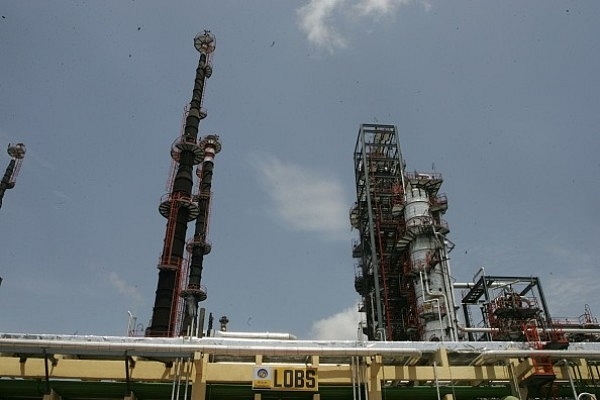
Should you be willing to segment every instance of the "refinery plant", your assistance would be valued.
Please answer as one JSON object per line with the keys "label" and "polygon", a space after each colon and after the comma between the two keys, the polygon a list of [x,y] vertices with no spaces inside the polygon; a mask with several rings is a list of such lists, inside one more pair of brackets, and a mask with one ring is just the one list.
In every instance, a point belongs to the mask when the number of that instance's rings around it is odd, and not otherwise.
{"label": "refinery plant", "polygon": [[[0,400],[105,400],[304,399],[321,400],[466,399],[596,399],[600,392],[600,325],[587,304],[581,317],[557,320],[550,313],[539,278],[531,276],[499,276],[482,268],[474,272],[472,282],[456,282],[452,275],[449,255],[454,248],[448,223],[442,218],[449,208],[448,197],[441,191],[443,180],[441,173],[409,171],[402,152],[397,126],[380,123],[360,125],[353,155],[356,201],[350,208],[349,223],[358,235],[352,245],[355,267],[349,266],[346,284],[353,285],[360,298],[359,308],[361,319],[355,340],[299,340],[291,333],[227,331],[228,317],[219,317],[219,328],[213,328],[213,316],[201,306],[208,294],[202,278],[205,257],[212,251],[208,234],[214,161],[221,148],[219,135],[200,135],[200,122],[208,116],[203,106],[205,84],[212,74],[211,60],[217,44],[213,33],[204,30],[193,39],[199,55],[191,101],[185,111],[183,125],[169,152],[172,160],[167,194],[161,198],[158,212],[167,220],[158,266],[158,281],[150,323],[144,333],[129,328],[129,336],[58,335],[39,333],[0,333]],[[0,205],[6,189],[12,188],[26,149],[22,143],[8,147],[11,160],[0,185]],[[191,223],[194,227],[191,236],[186,229]]]}
{"label": "refinery plant", "polygon": [[[357,259],[355,278],[355,288],[362,298],[361,309],[365,314],[363,332],[370,340],[397,341],[527,341],[553,348],[568,348],[568,342],[594,342],[599,340],[598,322],[587,304],[583,314],[576,318],[552,319],[539,278],[531,276],[491,276],[482,268],[474,274],[473,281],[467,283],[453,282],[449,254],[455,246],[447,236],[450,230],[447,222],[441,218],[448,208],[448,197],[440,191],[443,180],[441,174],[436,172],[408,172],[403,159],[396,126],[367,124],[360,127],[354,153],[357,201],[350,210],[350,222],[360,235],[353,245],[353,257]],[[461,320],[456,314],[462,310]]]}

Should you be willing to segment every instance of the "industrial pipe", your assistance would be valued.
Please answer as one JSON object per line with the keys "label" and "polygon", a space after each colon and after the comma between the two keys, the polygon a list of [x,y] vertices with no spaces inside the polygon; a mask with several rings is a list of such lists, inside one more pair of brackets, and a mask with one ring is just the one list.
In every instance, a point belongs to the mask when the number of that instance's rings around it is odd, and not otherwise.
{"label": "industrial pipe", "polygon": [[[596,334],[600,334],[600,329],[594,328],[557,328],[560,332],[565,333],[579,333]],[[498,328],[484,327],[465,327],[459,326],[458,329],[464,332],[487,332],[485,333],[494,332],[498,332],[499,330]],[[550,332],[554,329],[550,328],[537,328],[538,332]]]}
{"label": "industrial pipe", "polygon": [[233,338],[242,339],[257,339],[280,340],[297,340],[297,337],[295,335],[288,333],[259,332],[234,332],[215,330],[212,334],[213,337]]}
{"label": "industrial pipe", "polygon": [[410,357],[406,364],[413,364],[422,356],[422,351],[415,348],[402,348],[387,346],[380,346],[381,343],[375,343],[365,346],[361,344],[341,346],[331,346],[322,341],[278,341],[234,340],[224,339],[216,341],[207,338],[197,339],[178,339],[157,341],[147,340],[122,342],[108,341],[66,340],[11,338],[1,338],[0,343],[0,352],[5,353],[36,354],[57,354],[117,356],[121,357],[125,354],[150,357],[186,357],[193,353],[208,353],[216,355],[243,356],[266,355],[301,356],[311,355],[320,356],[374,356],[381,355]]}
{"label": "industrial pipe", "polygon": [[450,280],[452,276],[448,254],[453,249],[447,250],[446,241],[450,241],[443,235],[434,229],[434,234],[444,252],[441,263],[445,266],[445,274],[442,270],[442,277],[446,288],[446,292],[451,296],[449,301],[447,296],[445,299],[450,322],[449,327],[451,328],[450,332],[451,340],[458,341],[458,333],[455,328],[458,324],[458,320],[456,316],[456,300],[454,294],[453,286]]}
{"label": "industrial pipe", "polygon": [[[476,286],[476,283],[472,282],[454,282],[451,286],[455,289],[470,289]],[[497,288],[507,286],[509,286],[514,283],[518,283],[518,281],[514,281],[516,282],[508,282],[510,283],[502,282],[493,282],[487,286],[489,287],[487,288]]]}
{"label": "industrial pipe", "polygon": [[[444,337],[443,322],[441,314],[440,305],[439,299],[435,298],[431,300],[424,300],[423,303],[430,303],[434,302],[437,303],[437,311],[439,324],[440,336],[440,341],[444,342]],[[421,290],[424,294],[423,293],[423,298],[425,298],[425,294],[430,295],[428,296],[433,297],[433,293],[430,290],[428,284],[426,289],[425,289],[423,277],[423,271],[419,271]]]}
{"label": "industrial pipe", "polygon": [[578,399],[579,397],[575,387],[573,379],[570,372],[570,366],[567,360],[563,359],[554,365],[558,365],[562,364],[566,367],[566,371],[568,378],[574,397],[574,399]]}
{"label": "industrial pipe", "polygon": [[257,339],[280,340],[297,340],[298,338],[290,333],[264,332],[236,332],[220,331],[214,330],[211,336],[216,337],[228,338],[241,339]]}
{"label": "industrial pipe", "polygon": [[600,351],[596,350],[539,350],[532,349],[528,350],[488,350],[484,351],[471,362],[471,365],[479,366],[491,361],[497,361],[504,360],[508,358],[545,357],[550,357],[554,359],[573,359],[584,358],[588,360],[600,360]]}

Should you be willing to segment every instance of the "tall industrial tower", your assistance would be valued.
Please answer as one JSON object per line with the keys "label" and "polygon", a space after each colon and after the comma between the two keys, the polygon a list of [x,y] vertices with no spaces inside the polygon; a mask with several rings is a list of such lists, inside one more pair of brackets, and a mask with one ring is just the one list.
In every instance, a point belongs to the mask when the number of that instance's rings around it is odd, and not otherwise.
{"label": "tall industrial tower", "polygon": [[355,277],[355,289],[362,296],[361,311],[366,312],[366,324],[362,329],[370,340],[401,341],[405,340],[428,341],[442,341],[457,340],[457,328],[452,287],[449,273],[447,235],[449,231],[447,224],[441,217],[447,209],[446,195],[438,194],[443,179],[439,173],[406,173],[396,128],[392,125],[366,124],[360,127],[354,153],[354,160],[357,200],[350,212],[351,226],[359,231],[359,239],[353,244],[353,257],[358,259]]}
{"label": "tall industrial tower", "polygon": [[0,181],[0,208],[2,205],[3,199],[6,189],[12,189],[15,185],[15,180],[21,167],[22,161],[25,155],[26,149],[25,145],[22,143],[15,144],[9,144],[7,150],[7,151],[11,158],[11,160],[5,171],[5,173]]}
{"label": "tall industrial tower", "polygon": [[[215,48],[215,38],[208,30],[194,37],[194,45],[200,54],[191,101],[186,113],[184,126],[181,134],[172,145],[171,154],[173,161],[173,170],[169,184],[169,192],[161,200],[159,211],[167,220],[163,249],[158,265],[159,276],[151,323],[146,332],[148,336],[175,336],[194,327],[197,315],[198,303],[207,298],[206,290],[201,284],[201,278],[203,258],[210,250],[210,245],[207,241],[208,219],[212,173],[215,153],[219,153],[221,146],[217,135],[207,135],[203,140],[198,140],[199,122],[208,115],[202,107],[205,81],[212,75],[211,56]],[[194,185],[193,167],[202,163],[202,167],[196,170],[201,179],[199,193],[192,193]],[[196,219],[196,227],[193,239],[186,246],[186,233],[188,223]],[[185,249],[191,253],[191,260],[184,257]]]}

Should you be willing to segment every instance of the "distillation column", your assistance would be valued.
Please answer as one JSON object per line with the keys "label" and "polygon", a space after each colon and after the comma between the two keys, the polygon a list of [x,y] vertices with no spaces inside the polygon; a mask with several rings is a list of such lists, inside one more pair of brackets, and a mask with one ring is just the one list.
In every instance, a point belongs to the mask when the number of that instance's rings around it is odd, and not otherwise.
{"label": "distillation column", "polygon": [[177,334],[179,294],[182,279],[181,275],[184,257],[187,223],[197,218],[199,211],[197,204],[192,195],[193,179],[193,166],[198,164],[204,159],[203,149],[197,141],[198,131],[200,120],[206,117],[206,113],[202,108],[202,103],[205,81],[212,75],[212,68],[210,64],[210,57],[215,48],[215,38],[209,31],[205,31],[194,38],[194,45],[200,54],[192,96],[185,122],[183,133],[174,143],[171,150],[171,155],[177,166],[170,193],[164,198],[159,207],[159,211],[167,220],[167,225],[162,254],[159,263],[159,276],[152,316],[151,325],[147,330],[147,336],[172,336]]}
{"label": "distillation column", "polygon": [[[405,191],[406,195],[406,204],[404,210],[404,215],[407,230],[412,237],[409,248],[413,280],[417,303],[417,312],[423,324],[422,340],[446,341],[455,340],[454,309],[446,264],[441,261],[447,261],[447,257],[442,232],[447,234],[447,230],[437,215],[434,219],[434,214],[431,210],[431,201],[436,198],[436,193],[428,190],[426,184],[433,182],[437,179],[429,174],[422,174],[410,184],[410,178]],[[414,185],[414,183],[424,183],[423,187]]]}
{"label": "distillation column", "polygon": [[198,207],[199,212],[195,224],[195,230],[193,239],[188,243],[187,249],[191,254],[189,270],[189,275],[187,287],[180,293],[184,300],[184,311],[180,334],[184,335],[188,333],[188,328],[191,334],[195,331],[198,315],[198,306],[199,302],[204,301],[207,297],[206,289],[201,285],[201,280],[204,256],[211,251],[211,244],[207,241],[211,194],[211,189],[215,155],[221,151],[221,144],[217,135],[208,135],[201,140],[199,144],[204,154],[204,158],[201,167],[196,171],[199,178]]}
{"label": "distillation column", "polygon": [[5,173],[0,182],[0,207],[1,207],[5,191],[8,189],[12,189],[15,185],[15,179],[18,173],[23,159],[26,151],[26,146],[22,143],[15,144],[9,144],[7,151],[11,158],[9,164],[6,169]]}

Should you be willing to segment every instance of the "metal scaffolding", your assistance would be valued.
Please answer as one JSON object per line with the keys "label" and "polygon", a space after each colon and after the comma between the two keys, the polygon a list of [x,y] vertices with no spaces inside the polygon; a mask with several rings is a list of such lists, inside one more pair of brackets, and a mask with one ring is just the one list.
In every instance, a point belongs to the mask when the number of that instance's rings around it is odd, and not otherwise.
{"label": "metal scaffolding", "polygon": [[365,124],[360,127],[354,153],[355,178],[357,200],[350,212],[351,226],[359,231],[359,239],[353,243],[353,257],[358,259],[355,277],[355,288],[362,298],[360,310],[366,312],[366,322],[364,332],[370,340],[456,340],[456,321],[452,288],[449,275],[449,269],[445,236],[449,231],[447,224],[441,217],[447,209],[447,197],[438,193],[443,178],[437,173],[406,173],[396,128],[392,125]]}

